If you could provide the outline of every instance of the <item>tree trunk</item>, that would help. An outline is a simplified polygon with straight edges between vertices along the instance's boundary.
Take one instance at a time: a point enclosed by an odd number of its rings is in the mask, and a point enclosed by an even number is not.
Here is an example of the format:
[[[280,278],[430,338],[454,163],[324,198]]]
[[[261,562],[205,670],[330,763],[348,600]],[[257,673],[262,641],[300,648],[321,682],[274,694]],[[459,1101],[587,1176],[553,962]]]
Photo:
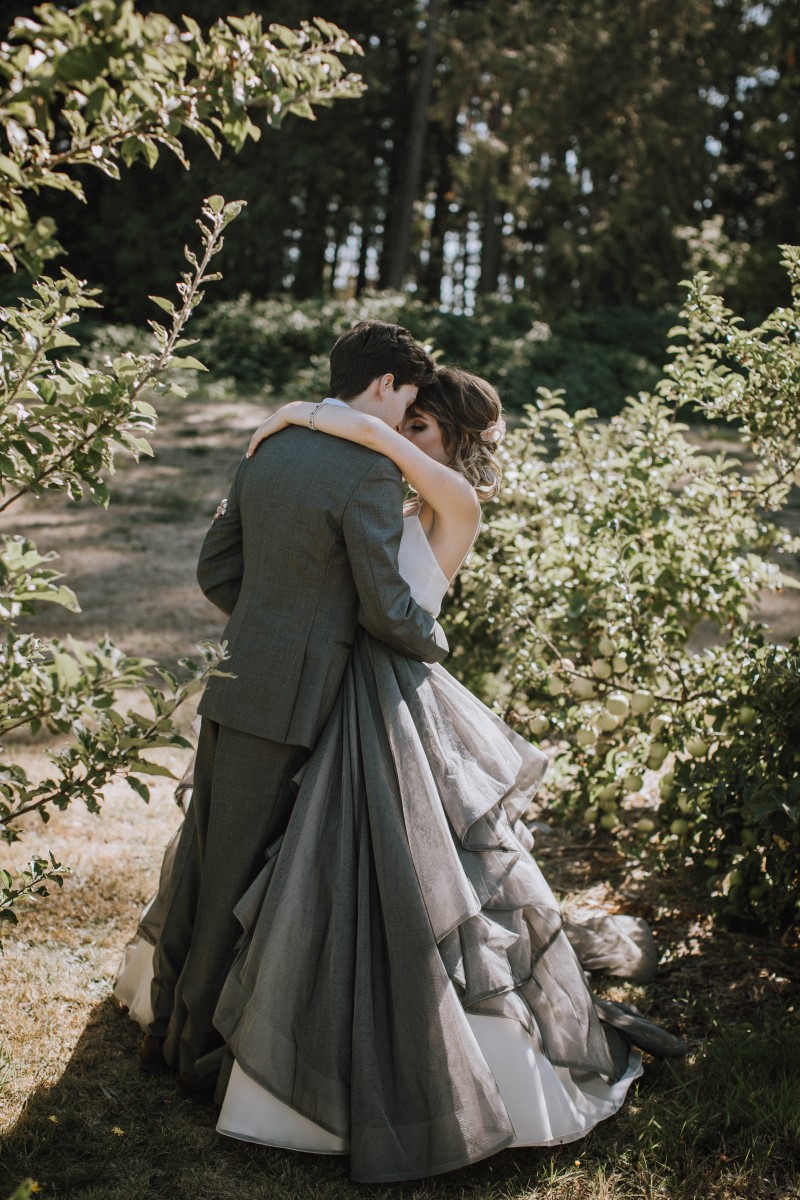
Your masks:
[[[481,240],[480,273],[476,288],[476,294],[482,296],[490,295],[497,292],[499,279],[501,228],[502,217],[497,201],[497,181],[494,172],[486,180],[484,192],[483,217]]]
[[[492,169],[486,180],[484,196],[483,222],[481,240],[480,274],[475,293],[482,296],[497,294],[499,288],[499,279],[502,267],[502,230],[504,222],[504,207],[503,200],[510,177],[510,156],[508,150],[492,165]]]
[[[350,227],[350,218],[349,211],[344,207],[339,207],[336,214],[333,235],[334,254],[330,264],[330,271],[327,290],[330,295],[335,295],[335,282],[341,253],[347,244]],[[345,290],[349,292],[350,278],[348,278]]]
[[[317,191],[307,199],[303,219],[303,231],[300,246],[300,256],[296,268],[292,289],[292,294],[298,299],[306,299],[321,296],[323,292],[325,257],[328,242],[327,223],[327,195],[322,191]]]
[[[366,206],[361,215],[361,233],[355,290],[355,295],[357,299],[361,297],[366,287],[367,281],[366,273],[367,269],[371,229],[372,212],[370,208]]]
[[[429,257],[420,278],[420,294],[427,303],[438,303],[441,297],[441,288],[444,271],[444,239],[448,226],[449,204],[453,182],[452,155],[455,145],[456,133],[454,128],[446,132],[440,129],[438,139],[438,174],[434,213],[430,229],[429,240],[430,244]]]
[[[411,244],[414,208],[419,191],[428,120],[428,113],[436,55],[436,36],[441,8],[441,0],[429,0],[425,44],[421,60],[410,127],[407,152],[398,202],[396,223],[392,221],[391,242],[388,246],[388,259],[384,287],[400,291],[404,281]]]

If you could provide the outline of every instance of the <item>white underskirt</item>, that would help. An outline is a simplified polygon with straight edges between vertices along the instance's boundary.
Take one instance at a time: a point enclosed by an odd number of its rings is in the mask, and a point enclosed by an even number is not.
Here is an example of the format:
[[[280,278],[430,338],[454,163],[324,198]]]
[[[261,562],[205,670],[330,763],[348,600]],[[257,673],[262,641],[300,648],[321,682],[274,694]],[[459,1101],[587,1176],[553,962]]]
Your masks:
[[[627,1072],[613,1084],[592,1073],[581,1074],[562,1067],[554,1067],[538,1047],[534,1038],[516,1021],[501,1017],[467,1014],[467,1020],[496,1081],[516,1135],[513,1146],[551,1146],[574,1141],[585,1136],[596,1124],[620,1110],[631,1082],[642,1074],[641,1054],[632,1051]],[[217,1126],[219,1133],[242,1140],[309,1153],[348,1154],[350,1144],[306,1118],[250,1078],[238,1064],[234,1063]],[[153,975],[153,946],[142,938],[135,938],[127,947],[113,992],[143,1029],[152,1021],[150,991]]]
[[[128,1010],[130,1016],[145,1032],[153,1019],[151,988],[154,976],[153,961],[154,946],[141,936],[136,936],[126,945],[120,967],[115,982],[113,992],[115,996]]]

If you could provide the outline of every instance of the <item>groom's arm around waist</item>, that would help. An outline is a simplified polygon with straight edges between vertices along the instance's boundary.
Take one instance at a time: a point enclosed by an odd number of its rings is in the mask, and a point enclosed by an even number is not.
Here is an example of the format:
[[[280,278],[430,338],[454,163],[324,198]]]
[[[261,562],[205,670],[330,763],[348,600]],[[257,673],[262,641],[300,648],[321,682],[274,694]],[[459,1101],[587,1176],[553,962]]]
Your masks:
[[[398,552],[402,527],[402,485],[399,470],[386,458],[380,455],[375,464],[362,479],[344,510],[342,529],[346,542],[349,560],[359,597],[359,622],[374,636],[407,656],[426,662],[439,662],[446,656],[449,648],[443,631],[437,621],[413,600],[408,585],[398,570]]]
[[[232,613],[240,593],[244,567],[241,517],[238,499],[238,487],[241,474],[247,460],[243,459],[239,466],[227,499],[227,505],[225,513],[213,521],[206,535],[201,549],[197,570],[198,583],[206,596],[228,616]]]

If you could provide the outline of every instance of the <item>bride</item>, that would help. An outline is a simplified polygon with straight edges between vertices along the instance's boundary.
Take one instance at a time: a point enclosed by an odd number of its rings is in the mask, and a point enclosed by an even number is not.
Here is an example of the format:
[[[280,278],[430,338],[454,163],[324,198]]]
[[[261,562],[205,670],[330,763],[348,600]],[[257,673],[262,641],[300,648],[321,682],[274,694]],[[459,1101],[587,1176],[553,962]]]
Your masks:
[[[584,1136],[596,1123],[616,1112],[642,1067],[639,1048],[663,1055],[684,1053],[684,1045],[629,1008],[593,996],[581,963],[642,979],[652,970],[653,951],[647,928],[629,918],[598,920],[593,927],[567,926],[531,852],[532,838],[521,819],[547,767],[546,757],[508,727],[445,670],[406,658],[360,629],[340,692],[317,746],[295,778],[296,802],[284,837],[267,849],[265,867],[236,907],[243,937],[216,1011],[214,1024],[226,1041],[213,1062],[197,1064],[201,1074],[220,1066],[218,1131],[233,1137],[313,1153],[349,1153],[354,1181],[387,1182],[425,1177],[473,1163],[508,1146],[561,1144]],[[290,424],[313,427],[323,435],[347,438],[385,454],[396,463],[416,494],[406,510],[398,565],[416,601],[435,616],[480,527],[480,502],[496,496],[502,475],[495,451],[505,429],[499,398],[489,383],[457,368],[441,368],[407,413],[402,432],[338,402],[286,404],[254,433],[248,453]],[[157,895],[127,950],[114,992],[144,1027],[150,1019],[149,986],[159,914]],[[159,891],[170,874],[169,848]]]

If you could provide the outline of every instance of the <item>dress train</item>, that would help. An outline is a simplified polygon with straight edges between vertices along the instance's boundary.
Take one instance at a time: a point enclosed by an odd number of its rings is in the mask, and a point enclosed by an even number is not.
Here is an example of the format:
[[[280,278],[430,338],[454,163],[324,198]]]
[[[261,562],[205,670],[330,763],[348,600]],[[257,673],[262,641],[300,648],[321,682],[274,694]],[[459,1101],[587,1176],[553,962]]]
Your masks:
[[[318,1153],[350,1153],[352,1179],[377,1182],[417,1178],[467,1165],[510,1145],[551,1145],[578,1139],[620,1107],[630,1083],[642,1072],[638,1046],[662,1054],[682,1054],[684,1045],[630,1010],[593,997],[570,935],[593,966],[639,978],[652,976],[655,958],[647,926],[631,919],[596,918],[593,928],[566,925],[530,851],[533,839],[520,820],[546,768],[546,757],[516,734],[442,668],[410,661],[360,631],[341,691],[318,746],[296,779],[298,795],[288,828],[235,912],[243,928],[242,943],[219,1000],[215,1021],[229,1049],[218,1129],[231,1136]],[[115,992],[144,1025],[147,1017],[144,942],[157,938],[157,900],[127,952]]]

